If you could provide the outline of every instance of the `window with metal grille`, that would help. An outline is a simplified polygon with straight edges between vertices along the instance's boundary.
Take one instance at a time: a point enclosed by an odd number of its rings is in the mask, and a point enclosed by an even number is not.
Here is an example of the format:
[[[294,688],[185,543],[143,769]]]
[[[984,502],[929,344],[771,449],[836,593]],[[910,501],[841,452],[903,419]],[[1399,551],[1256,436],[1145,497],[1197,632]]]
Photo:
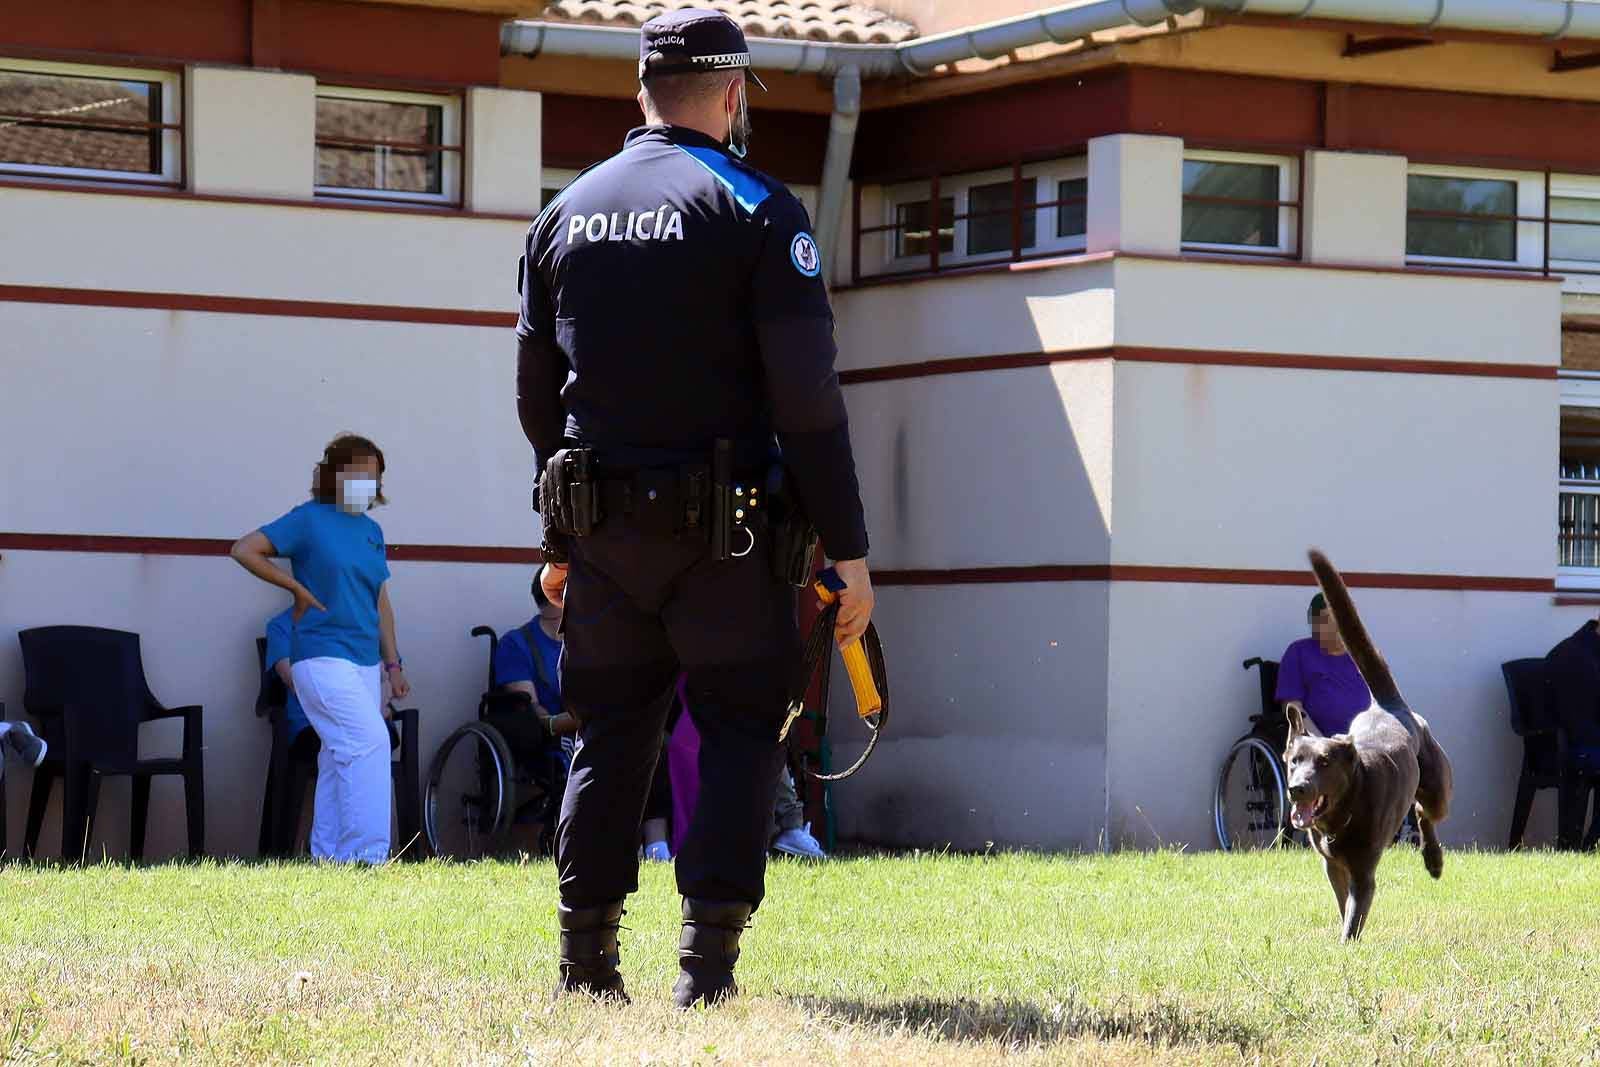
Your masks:
[[[162,71],[0,59],[0,171],[17,175],[177,186],[182,182],[181,82],[179,74]]]
[[[317,88],[315,185],[318,196],[459,205],[461,181],[460,98],[440,95],[333,87]]]
[[[1184,156],[1182,176],[1183,199],[1181,229],[1182,246],[1187,250],[1286,256],[1295,253],[1296,222],[1292,214],[1298,211],[1298,167],[1293,159],[1217,152],[1190,152]]]
[[[1004,169],[936,177],[877,188],[857,198],[854,272],[859,276],[935,272],[952,267],[1067,253],[1084,249],[1087,189],[1084,159],[1079,158],[1015,165]],[[882,223],[871,222],[881,205]]]

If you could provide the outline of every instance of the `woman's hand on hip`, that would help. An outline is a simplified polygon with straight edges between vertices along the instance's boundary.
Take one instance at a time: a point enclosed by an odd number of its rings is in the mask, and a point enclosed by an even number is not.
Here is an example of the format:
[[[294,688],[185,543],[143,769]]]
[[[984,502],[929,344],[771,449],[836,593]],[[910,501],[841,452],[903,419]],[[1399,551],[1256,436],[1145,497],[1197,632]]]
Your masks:
[[[301,620],[309,608],[314,607],[324,612],[328,611],[325,606],[307,589],[302,584],[294,591],[294,603],[292,615],[292,619],[296,624]]]

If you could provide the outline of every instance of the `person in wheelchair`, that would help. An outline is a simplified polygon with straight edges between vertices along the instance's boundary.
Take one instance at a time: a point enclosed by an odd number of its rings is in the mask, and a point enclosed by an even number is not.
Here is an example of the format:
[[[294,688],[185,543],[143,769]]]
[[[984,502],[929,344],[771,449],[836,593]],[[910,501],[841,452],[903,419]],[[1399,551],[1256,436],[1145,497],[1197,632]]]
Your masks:
[[[562,642],[560,631],[563,606],[553,602],[543,586],[544,568],[536,571],[530,588],[539,612],[527,624],[504,634],[496,648],[493,665],[496,686],[503,694],[523,695],[532,700],[531,709],[519,700],[484,717],[505,736],[515,758],[523,751],[538,751],[548,735],[559,743],[563,775],[569,770],[576,745],[578,724],[574,716],[563,711],[557,672]],[[665,758],[660,760],[648,796],[641,829],[642,855],[647,860],[666,861],[672,858],[666,838],[671,805]],[[527,714],[529,710],[544,725],[544,735],[532,727]]]
[[[517,759],[546,754],[558,757],[563,772],[570,768],[578,727],[575,717],[563,710],[557,672],[562,643],[560,632],[562,609],[547,596],[540,581],[541,570],[536,571],[530,588],[538,611],[526,624],[506,632],[498,641],[493,657],[494,692],[491,696],[491,709],[483,718],[503,735]]]
[[[1319,592],[1311,600],[1306,614],[1313,636],[1294,641],[1285,650],[1280,663],[1275,696],[1280,705],[1295,704],[1303,711],[1315,733],[1325,737],[1346,733],[1355,717],[1372,704],[1371,694],[1356,665],[1345,646],[1323,595]]]

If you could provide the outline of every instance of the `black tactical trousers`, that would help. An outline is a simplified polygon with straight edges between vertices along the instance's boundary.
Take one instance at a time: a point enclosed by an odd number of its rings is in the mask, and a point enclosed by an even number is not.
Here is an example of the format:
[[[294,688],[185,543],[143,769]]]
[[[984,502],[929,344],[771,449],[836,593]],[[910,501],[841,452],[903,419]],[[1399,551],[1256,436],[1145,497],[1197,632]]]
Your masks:
[[[579,718],[581,743],[573,762],[557,828],[556,853],[561,900],[571,908],[586,908],[622,898],[637,888],[639,828],[678,674],[686,670],[690,712],[700,737],[698,803],[675,863],[679,892],[688,897],[760,904],[777,780],[784,763],[778,736],[786,709],[786,691],[800,657],[793,589],[773,578],[764,536],[744,558],[712,562],[705,543],[638,534],[619,518],[573,543],[565,597],[564,640],[560,672],[564,707]]]

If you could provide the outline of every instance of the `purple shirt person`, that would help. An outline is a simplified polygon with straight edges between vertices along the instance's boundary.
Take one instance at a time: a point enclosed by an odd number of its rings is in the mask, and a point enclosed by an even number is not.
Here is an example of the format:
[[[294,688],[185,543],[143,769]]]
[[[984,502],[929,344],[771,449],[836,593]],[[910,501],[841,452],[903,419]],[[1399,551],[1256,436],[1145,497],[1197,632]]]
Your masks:
[[[1282,655],[1274,697],[1281,703],[1297,703],[1324,737],[1347,733],[1353,718],[1371,706],[1373,697],[1345,646],[1323,596],[1319,591],[1308,606],[1308,619],[1314,635],[1291,643]]]

